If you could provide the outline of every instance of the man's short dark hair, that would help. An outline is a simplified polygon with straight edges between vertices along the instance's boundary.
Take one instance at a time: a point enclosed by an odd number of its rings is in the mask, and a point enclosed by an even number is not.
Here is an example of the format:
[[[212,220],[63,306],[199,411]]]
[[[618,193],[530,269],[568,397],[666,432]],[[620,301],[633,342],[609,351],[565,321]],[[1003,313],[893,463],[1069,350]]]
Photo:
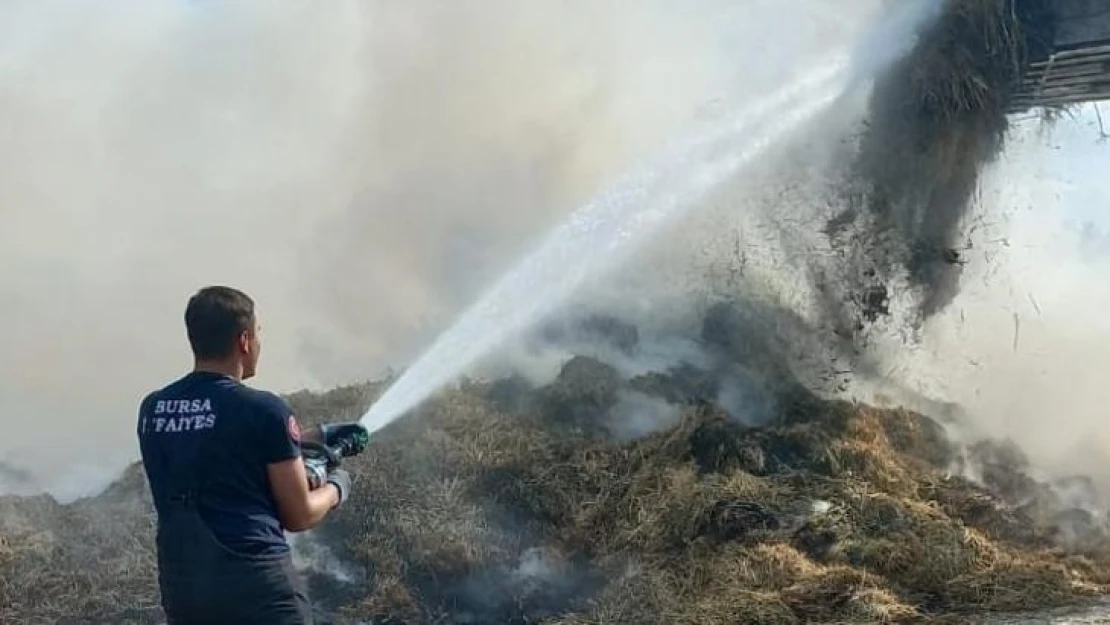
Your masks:
[[[237,340],[241,333],[250,328],[254,319],[254,301],[244,293],[233,288],[222,286],[210,286],[200,290],[189,299],[185,314],[185,322],[189,341],[196,359],[220,359],[230,355]]]

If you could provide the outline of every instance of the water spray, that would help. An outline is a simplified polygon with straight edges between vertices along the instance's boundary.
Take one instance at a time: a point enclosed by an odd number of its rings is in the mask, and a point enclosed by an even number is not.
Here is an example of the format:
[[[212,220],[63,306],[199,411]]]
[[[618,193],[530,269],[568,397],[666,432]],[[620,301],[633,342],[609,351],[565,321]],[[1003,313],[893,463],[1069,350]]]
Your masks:
[[[748,109],[723,128],[719,127],[680,150],[656,160],[656,164],[638,170],[578,210],[515,268],[508,273],[435,342],[432,347],[387,390],[361,421],[371,431],[380,428],[421,401],[558,304],[588,277],[598,275],[615,265],[662,226],[677,217],[703,195],[833,101],[839,94],[845,64],[821,69]],[[705,146],[727,140],[745,140],[746,148],[719,162],[697,162]],[[804,93],[818,96],[782,115],[784,104]],[[754,128],[759,131],[751,138],[746,131]],[[542,291],[535,292],[533,285],[543,285]]]
[[[509,271],[450,327],[423,355],[396,380],[360,420],[372,433],[402,415],[457,377],[465,369],[494,350],[557,306],[589,277],[598,277],[607,272],[664,226],[689,210],[699,199],[826,109],[838,98],[877,69],[875,59],[852,69],[848,53],[842,53],[767,97],[760,99],[726,122],[719,123],[667,150],[635,170],[591,201],[577,210],[516,267]],[[905,32],[929,16],[935,0],[906,3],[876,31]],[[893,59],[889,51],[880,54],[883,63]],[[890,34],[873,40],[889,42]],[[712,154],[724,152],[724,157],[712,158]],[[538,292],[533,285],[543,285]]]

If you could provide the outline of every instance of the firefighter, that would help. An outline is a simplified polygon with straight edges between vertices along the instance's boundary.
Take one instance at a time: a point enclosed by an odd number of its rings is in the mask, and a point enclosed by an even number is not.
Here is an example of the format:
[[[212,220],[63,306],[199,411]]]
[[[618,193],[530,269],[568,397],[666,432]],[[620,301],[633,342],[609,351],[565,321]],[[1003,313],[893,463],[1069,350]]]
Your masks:
[[[162,605],[170,625],[235,623],[239,624],[304,625],[314,622],[305,586],[295,571],[285,532],[301,532],[314,527],[349,498],[351,477],[342,469],[331,470],[316,488],[311,488],[301,454],[301,440],[313,439],[328,444],[338,438],[355,436],[363,447],[369,437],[359,424],[337,424],[302,432],[289,404],[276,394],[246,386],[244,382],[255,375],[261,350],[260,330],[253,300],[240,290],[214,285],[192,295],[184,315],[188,339],[194,355],[194,370],[145,397],[140,404],[137,429],[141,455],[157,513],[157,557]]]

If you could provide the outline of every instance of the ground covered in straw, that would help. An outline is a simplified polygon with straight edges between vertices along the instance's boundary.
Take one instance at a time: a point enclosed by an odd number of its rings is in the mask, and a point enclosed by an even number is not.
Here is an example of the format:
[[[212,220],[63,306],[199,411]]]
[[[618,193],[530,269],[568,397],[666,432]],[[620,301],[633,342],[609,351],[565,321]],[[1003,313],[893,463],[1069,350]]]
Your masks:
[[[946,472],[958,457],[935,421],[910,412],[820,401],[801,393],[783,407],[775,424],[746,429],[711,405],[690,408],[679,424],[630,443],[609,442],[598,420],[557,418],[575,412],[561,403],[558,414],[545,413],[545,403],[557,395],[558,383],[537,393],[536,406],[505,410],[488,401],[504,389],[476,387],[454,393],[380,437],[373,452],[357,464],[361,478],[356,503],[328,532],[346,539],[340,553],[366,570],[368,592],[341,611],[348,616],[381,622],[650,623],[790,623],[840,621],[889,622],[972,611],[1021,610],[1064,604],[1101,593],[1104,573],[1095,539],[1088,558],[1065,554],[1054,537],[1077,528],[1045,489],[1038,497],[1031,481],[1008,503],[981,486]],[[1005,446],[983,444],[960,457],[1011,481],[1022,481],[1019,455]],[[577,407],[581,416],[605,401]],[[997,458],[1012,454],[1009,466]]]
[[[774,421],[748,428],[711,402],[690,400],[679,422],[623,443],[612,436],[608,417],[622,392],[671,397],[690,385],[689,372],[677,371],[624,379],[605,363],[581,356],[566,363],[558,380],[536,389],[516,379],[466,384],[379,433],[366,454],[347,463],[358,479],[353,500],[315,533],[348,573],[341,580],[319,568],[307,572],[322,613],[332,622],[419,623],[677,624],[844,622],[892,622],[984,611],[1029,609],[1068,604],[1103,593],[1110,569],[1100,547],[1103,533],[1089,514],[1063,506],[1050,487],[1025,476],[1020,451],[993,442],[962,449],[947,442],[939,422],[915,413],[821,400],[797,389],[781,392]],[[107,493],[63,507],[47,497],[0,497],[0,623],[158,623],[150,506],[141,472],[136,465]],[[290,398],[305,418],[335,420],[361,414],[377,390],[353,386],[322,395],[300,393]],[[961,464],[984,476],[979,484],[948,472]],[[1065,533],[1072,551],[1060,547]]]

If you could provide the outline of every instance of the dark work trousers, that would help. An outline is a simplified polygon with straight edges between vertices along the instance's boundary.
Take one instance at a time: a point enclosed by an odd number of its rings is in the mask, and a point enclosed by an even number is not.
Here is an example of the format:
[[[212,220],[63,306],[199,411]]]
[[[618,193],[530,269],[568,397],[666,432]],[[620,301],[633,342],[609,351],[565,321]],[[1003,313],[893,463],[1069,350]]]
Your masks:
[[[160,517],[158,536],[159,584],[168,625],[221,625],[225,624],[312,625],[313,618],[305,587],[294,569],[290,554],[255,556],[235,552],[218,541],[197,510],[191,497],[182,496],[169,503]]]

